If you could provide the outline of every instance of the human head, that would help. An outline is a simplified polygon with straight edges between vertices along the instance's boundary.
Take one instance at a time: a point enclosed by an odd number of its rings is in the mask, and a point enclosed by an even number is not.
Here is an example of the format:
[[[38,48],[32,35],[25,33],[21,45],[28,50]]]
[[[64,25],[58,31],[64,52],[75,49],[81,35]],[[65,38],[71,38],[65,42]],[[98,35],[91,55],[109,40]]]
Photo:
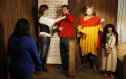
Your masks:
[[[81,11],[85,16],[90,16],[94,15],[95,17],[96,14],[93,6],[84,6]]]
[[[104,28],[104,30],[106,33],[111,32],[115,33],[116,31],[115,26],[112,24],[106,24]]]
[[[17,21],[15,29],[12,35],[13,36],[29,36],[30,35],[29,28],[29,23],[27,19],[22,18]]]
[[[86,12],[88,16],[92,16],[94,12],[94,8],[92,7],[87,7],[87,8]]]
[[[39,8],[39,16],[43,16],[48,14],[48,6],[46,5],[41,5]]]
[[[116,38],[116,45],[118,41],[118,34],[115,28],[115,25],[111,24],[106,24],[104,28],[103,35],[103,40],[105,44],[105,42],[107,33],[110,33],[111,32],[115,34]]]
[[[112,27],[108,27],[107,31],[110,33],[112,32]]]
[[[62,9],[64,16],[65,14],[69,14],[70,10],[69,6],[68,5],[64,5],[63,4]]]

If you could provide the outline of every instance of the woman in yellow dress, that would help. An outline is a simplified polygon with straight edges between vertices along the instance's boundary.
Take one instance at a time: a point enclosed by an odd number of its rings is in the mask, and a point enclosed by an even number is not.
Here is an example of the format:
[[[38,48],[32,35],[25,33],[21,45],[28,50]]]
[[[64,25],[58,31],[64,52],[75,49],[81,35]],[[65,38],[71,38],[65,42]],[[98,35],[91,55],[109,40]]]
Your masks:
[[[100,40],[99,33],[100,35],[99,31],[101,31],[102,33],[103,29],[101,25],[101,19],[96,16],[95,15],[94,7],[90,6],[92,7],[86,7],[85,16],[84,16],[80,19],[79,24],[77,27],[77,37],[81,38],[80,39],[80,43],[79,41],[80,45],[82,58],[82,69],[85,65],[86,60],[85,62],[85,60],[89,59],[94,71],[97,71],[95,61],[96,61],[97,49],[98,48],[100,47]]]

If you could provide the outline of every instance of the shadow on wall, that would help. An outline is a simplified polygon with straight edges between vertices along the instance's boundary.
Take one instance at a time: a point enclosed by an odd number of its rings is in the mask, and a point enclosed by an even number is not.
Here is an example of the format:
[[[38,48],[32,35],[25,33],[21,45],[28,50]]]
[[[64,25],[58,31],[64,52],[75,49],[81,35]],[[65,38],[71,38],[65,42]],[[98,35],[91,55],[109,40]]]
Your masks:
[[[5,50],[4,39],[4,29],[2,23],[0,21],[0,79],[7,79],[7,62],[6,59],[7,61],[6,56]]]

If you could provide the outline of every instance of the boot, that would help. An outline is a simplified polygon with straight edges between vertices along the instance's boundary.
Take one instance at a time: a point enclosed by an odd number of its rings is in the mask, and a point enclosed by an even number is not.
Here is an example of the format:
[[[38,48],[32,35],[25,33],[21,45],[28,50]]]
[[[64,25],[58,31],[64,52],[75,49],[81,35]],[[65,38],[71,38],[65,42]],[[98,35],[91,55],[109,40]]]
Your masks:
[[[85,68],[85,64],[82,64],[79,69],[80,70]]]
[[[96,65],[93,65],[93,70],[94,72],[98,72],[97,67],[96,69]]]
[[[86,66],[86,64],[88,56],[87,55],[83,55],[85,56],[82,56],[82,59],[80,69],[79,67],[80,70],[85,68]]]

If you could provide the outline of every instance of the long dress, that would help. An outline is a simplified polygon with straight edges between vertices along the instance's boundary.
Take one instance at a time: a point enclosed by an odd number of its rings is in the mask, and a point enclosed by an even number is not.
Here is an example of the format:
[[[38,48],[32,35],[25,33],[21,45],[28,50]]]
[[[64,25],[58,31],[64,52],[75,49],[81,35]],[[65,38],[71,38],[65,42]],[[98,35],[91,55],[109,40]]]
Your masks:
[[[88,17],[84,16],[86,17],[82,17],[79,22],[79,24],[77,28],[77,37],[80,37],[80,44],[82,56],[87,55],[85,54],[92,53],[93,55],[97,55],[97,48],[99,44],[100,46],[99,42],[100,44],[100,40],[98,39],[99,37],[98,36],[98,32],[101,31],[102,33],[103,29],[100,23],[100,19],[96,16],[92,16],[92,17],[88,19]],[[86,33],[84,34],[80,34],[80,32]]]
[[[117,57],[116,48],[115,41],[116,43],[116,38],[114,34],[107,33],[107,41],[106,39],[107,43],[105,44],[106,48],[111,47],[110,54],[106,55],[105,51],[106,53],[106,51],[107,50],[103,49],[102,56],[102,70],[115,72],[117,64]]]

